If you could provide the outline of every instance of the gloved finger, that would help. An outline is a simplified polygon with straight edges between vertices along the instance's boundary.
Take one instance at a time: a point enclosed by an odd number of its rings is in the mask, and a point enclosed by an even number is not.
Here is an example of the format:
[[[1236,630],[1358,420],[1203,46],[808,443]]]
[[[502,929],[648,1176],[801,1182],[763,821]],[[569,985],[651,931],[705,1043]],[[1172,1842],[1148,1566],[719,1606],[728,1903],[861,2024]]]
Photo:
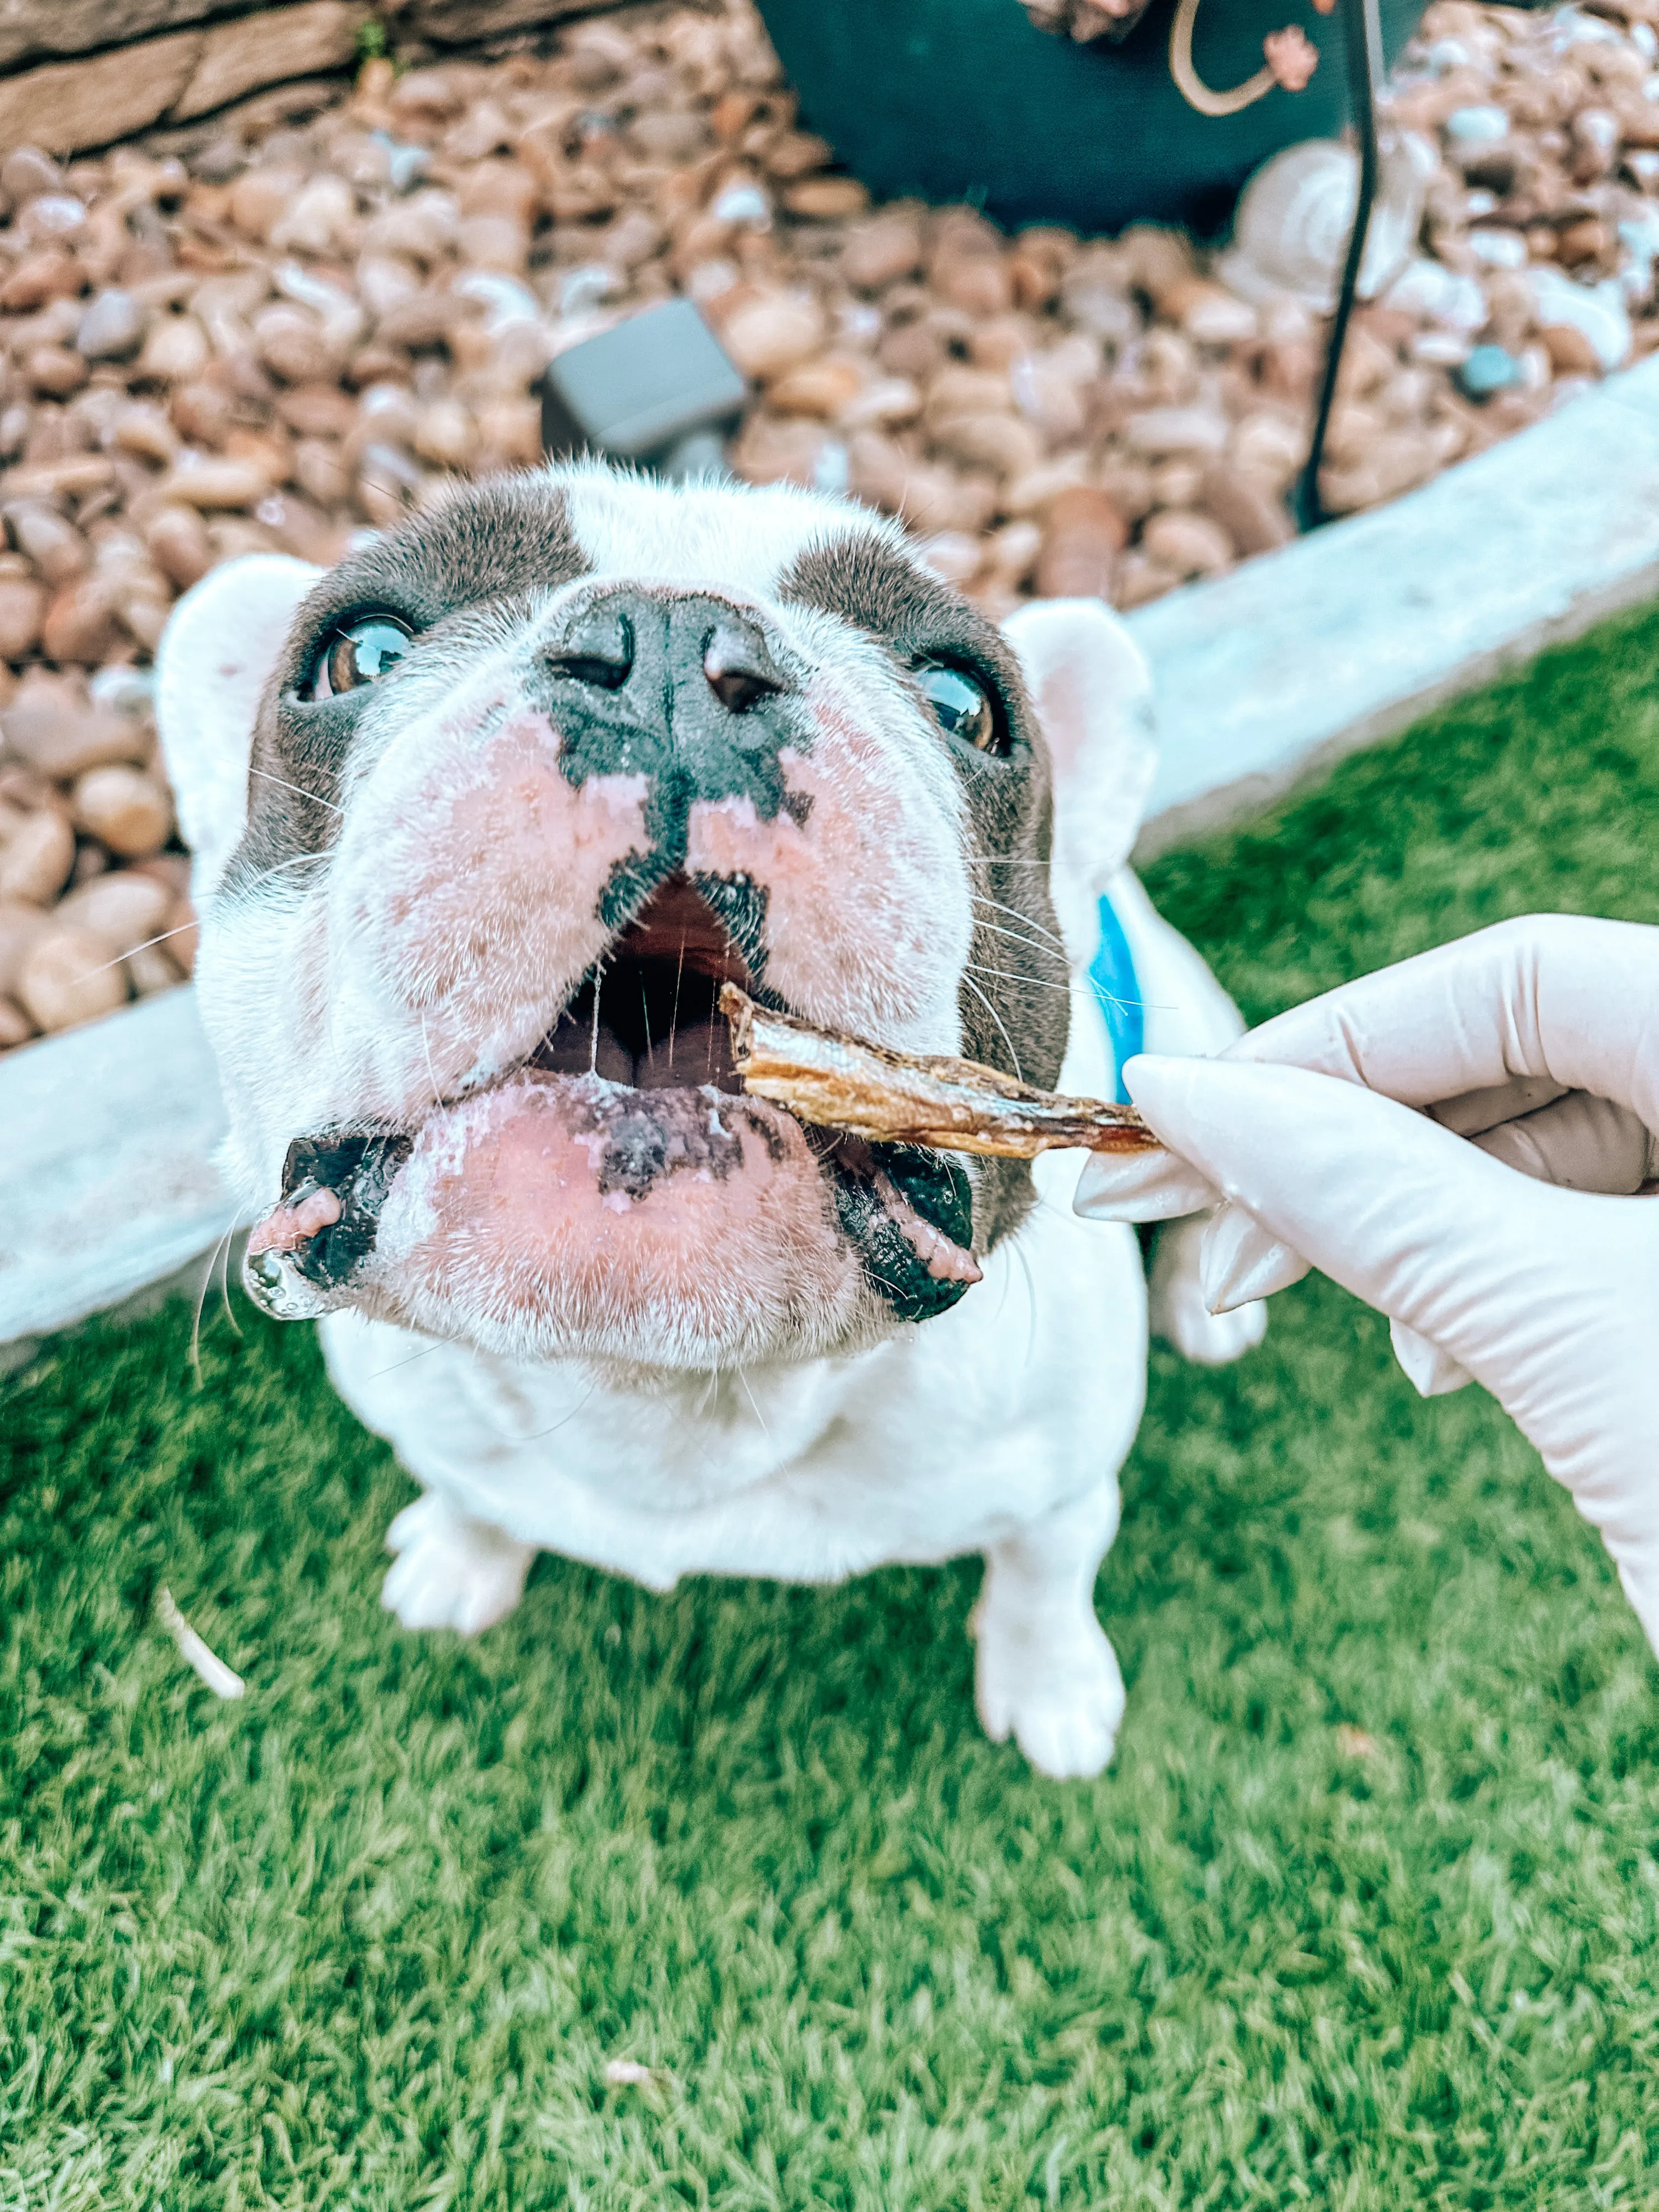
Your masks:
[[[1552,1217],[1547,1235],[1540,1226],[1540,1208],[1592,1202],[1526,1181],[1425,1118],[1361,1088],[1299,1069],[1214,1060],[1185,1061],[1141,1055],[1127,1063],[1124,1079],[1136,1104],[1164,1141],[1204,1170],[1220,1188],[1283,1243],[1370,1304],[1425,1335],[1484,1381],[1480,1357],[1496,1316],[1510,1316],[1534,1284],[1541,1312],[1553,1252],[1571,1231]]]
[[[1432,1103],[1427,1109],[1441,1125],[1464,1137],[1473,1138],[1507,1121],[1516,1120],[1538,1110],[1566,1094],[1566,1086],[1546,1078],[1518,1077],[1501,1084]]]
[[[1235,1205],[1224,1204],[1217,1208],[1205,1231],[1200,1251],[1200,1286],[1207,1311],[1218,1316],[1267,1297],[1301,1280],[1310,1271],[1309,1263]]]
[[[1634,1111],[1649,1128],[1659,1128],[1659,928],[1573,916],[1543,915],[1504,923],[1339,988],[1268,1022],[1229,1047],[1224,1059],[1290,1063],[1358,1083],[1410,1105],[1425,1106],[1528,1078],[1614,1100]]]
[[[1215,1204],[1218,1194],[1204,1176],[1175,1153],[1163,1151],[1118,1156],[1091,1153],[1080,1172],[1073,1196],[1073,1211],[1081,1217],[1151,1223],[1205,1211]]]
[[[1650,1131],[1635,1114],[1609,1100],[1570,1091],[1544,1109],[1487,1129],[1473,1140],[1483,1151],[1534,1179],[1568,1188],[1624,1195],[1638,1190],[1649,1174]]]
[[[1474,1379],[1468,1370],[1428,1338],[1399,1320],[1390,1321],[1390,1339],[1398,1363],[1419,1395],[1425,1398],[1449,1393],[1467,1385]]]

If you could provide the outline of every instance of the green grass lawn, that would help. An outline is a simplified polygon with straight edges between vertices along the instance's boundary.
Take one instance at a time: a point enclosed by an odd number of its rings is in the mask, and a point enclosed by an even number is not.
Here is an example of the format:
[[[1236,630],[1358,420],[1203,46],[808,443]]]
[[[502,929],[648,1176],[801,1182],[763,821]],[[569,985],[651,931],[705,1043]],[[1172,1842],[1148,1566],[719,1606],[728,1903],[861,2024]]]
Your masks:
[[[186,1309],[59,1341],[0,1395],[0,2209],[776,2207],[1627,2207],[1659,2198],[1659,1680],[1595,1540],[1495,1407],[1474,1391],[1424,1405],[1393,1366],[1382,1324],[1313,1282],[1276,1301],[1267,1346],[1233,1370],[1200,1373],[1162,1352],[1099,1601],[1130,1685],[1117,1764],[1095,1784],[1049,1784],[978,1733],[965,1626],[978,1568],[884,1572],[836,1591],[696,1583],[666,1598],[547,1559],[517,1615],[474,1647],[407,1636],[378,1609],[383,1528],[408,1486],[328,1394],[310,1332],[206,1316],[197,1384]],[[1152,888],[1255,1017],[1350,975],[1498,917],[1540,906],[1659,919],[1659,612],[1642,613],[1426,723],[1258,827],[1163,861]],[[161,1583],[250,1685],[240,1704],[217,1703],[150,1620]],[[606,2084],[614,2059],[652,2069],[642,2082]]]

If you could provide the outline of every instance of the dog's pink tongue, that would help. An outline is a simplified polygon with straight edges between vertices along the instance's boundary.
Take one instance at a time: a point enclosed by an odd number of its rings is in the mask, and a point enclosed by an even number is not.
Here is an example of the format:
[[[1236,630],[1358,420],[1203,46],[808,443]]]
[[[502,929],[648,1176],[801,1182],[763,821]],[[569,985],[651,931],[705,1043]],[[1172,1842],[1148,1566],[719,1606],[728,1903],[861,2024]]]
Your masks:
[[[343,1209],[337,1194],[324,1188],[313,1192],[295,1206],[279,1206],[251,1231],[247,1250],[253,1256],[266,1251],[293,1252],[322,1230],[338,1222]]]
[[[923,1218],[904,1198],[887,1175],[878,1169],[872,1178],[872,1187],[881,1206],[920,1259],[932,1279],[974,1284],[982,1280],[982,1272],[972,1255]]]

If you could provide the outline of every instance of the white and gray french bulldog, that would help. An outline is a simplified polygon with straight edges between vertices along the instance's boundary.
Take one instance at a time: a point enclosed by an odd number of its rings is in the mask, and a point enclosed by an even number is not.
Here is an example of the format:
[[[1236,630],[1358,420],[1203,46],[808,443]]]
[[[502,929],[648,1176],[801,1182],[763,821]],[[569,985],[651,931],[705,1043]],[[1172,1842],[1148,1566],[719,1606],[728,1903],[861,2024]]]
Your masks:
[[[1094,1774],[1111,1756],[1124,1690],[1092,1599],[1144,1395],[1149,1301],[1133,1231],[1072,1217],[1075,1153],[1025,1164],[838,1141],[741,1092],[714,999],[724,979],[817,1024],[914,1052],[963,1054],[1044,1086],[1110,1096],[1117,1079],[1096,972],[1104,908],[1132,953],[1149,1046],[1214,1052],[1238,1031],[1237,1012],[1192,949],[1157,916],[1126,864],[1154,761],[1146,671],[1121,626],[1097,602],[1036,604],[998,629],[931,572],[896,526],[848,502],[785,489],[665,485],[588,462],[465,488],[326,574],[279,556],[250,556],[210,574],[181,601],[161,647],[157,707],[203,916],[198,990],[230,1113],[223,1164],[255,1228],[244,1282],[267,1313],[319,1321],[331,1376],[353,1411],[392,1443],[422,1492],[392,1522],[385,1601],[407,1626],[483,1631],[515,1606],[538,1547],[670,1587],[687,1573],[834,1581],[881,1564],[982,1553],[976,1692],[984,1726],[1051,1776]],[[1200,1359],[1230,1358],[1261,1334],[1259,1309],[1212,1321],[1201,1309],[1190,1224],[1166,1236],[1152,1279],[1160,1325]]]

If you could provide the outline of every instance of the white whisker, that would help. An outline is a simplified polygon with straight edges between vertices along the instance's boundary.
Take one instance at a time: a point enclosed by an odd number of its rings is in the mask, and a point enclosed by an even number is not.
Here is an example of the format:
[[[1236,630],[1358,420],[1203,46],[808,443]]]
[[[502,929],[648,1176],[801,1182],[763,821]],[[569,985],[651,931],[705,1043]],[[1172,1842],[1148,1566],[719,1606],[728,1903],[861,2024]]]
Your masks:
[[[343,817],[345,810],[337,805],[325,799],[320,795],[259,769],[250,768],[250,775],[259,777]]]
[[[174,935],[183,933],[196,925],[193,921],[178,926],[131,948],[98,968],[82,972],[78,980],[88,980],[95,975],[102,974],[118,965],[133,953],[163,943]]]
[[[1020,923],[1048,941],[1063,952],[1065,949],[1063,939],[1036,919],[982,893],[973,892],[969,895],[976,903],[987,906]]]
[[[1048,990],[1069,998],[1071,987],[1016,971],[1007,971],[970,962],[967,965],[968,971],[994,979],[1012,981],[1023,986]]]
[[[199,1357],[200,1333],[204,1307],[219,1257],[222,1246],[228,1251],[229,1243],[234,1237],[239,1216],[234,1216],[227,1228],[215,1242],[204,1272],[194,1315],[190,1353],[190,1362],[198,1388],[204,1387]]]
[[[1018,1080],[1024,1081],[1023,1073],[1018,1054],[996,1009],[992,1003],[966,974],[962,979],[966,988],[974,993],[990,1014],[1002,1036],[1011,1056],[1013,1073]]]
[[[1063,949],[1038,939],[1012,930],[981,917],[975,917],[974,927],[975,932],[985,932],[1042,955],[1051,960],[1064,959]]]
[[[434,1108],[441,1112],[443,1104],[437,1084],[430,1050],[425,1012],[422,1010],[420,1016],[420,1024],[426,1065]]]
[[[739,1367],[737,1370],[738,1377],[757,1420],[769,1443],[771,1439],[769,1428],[758,1406],[743,1369]]]

